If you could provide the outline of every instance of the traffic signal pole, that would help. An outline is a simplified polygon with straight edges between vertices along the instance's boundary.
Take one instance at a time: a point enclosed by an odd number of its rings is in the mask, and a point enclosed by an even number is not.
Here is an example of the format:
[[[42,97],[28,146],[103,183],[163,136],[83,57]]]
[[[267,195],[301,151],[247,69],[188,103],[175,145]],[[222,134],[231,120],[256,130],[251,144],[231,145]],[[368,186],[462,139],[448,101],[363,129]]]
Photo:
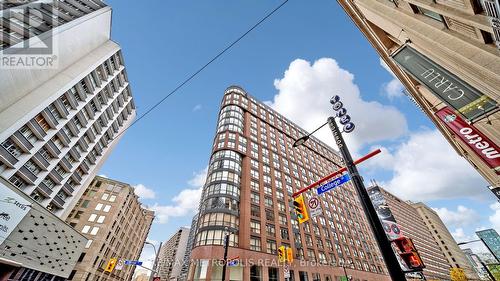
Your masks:
[[[224,242],[224,254],[223,258],[224,262],[223,261],[222,277],[221,281],[225,281],[226,273],[227,259],[229,244],[229,240],[230,234],[228,231],[225,235]]]
[[[344,160],[352,180],[354,186],[357,192],[364,211],[377,241],[380,250],[383,257],[391,279],[395,281],[406,280],[405,276],[396,257],[390,242],[387,237],[384,229],[379,219],[375,209],[370,199],[361,177],[353,160],[349,150],[337,125],[334,117],[329,117],[328,120],[329,126]]]

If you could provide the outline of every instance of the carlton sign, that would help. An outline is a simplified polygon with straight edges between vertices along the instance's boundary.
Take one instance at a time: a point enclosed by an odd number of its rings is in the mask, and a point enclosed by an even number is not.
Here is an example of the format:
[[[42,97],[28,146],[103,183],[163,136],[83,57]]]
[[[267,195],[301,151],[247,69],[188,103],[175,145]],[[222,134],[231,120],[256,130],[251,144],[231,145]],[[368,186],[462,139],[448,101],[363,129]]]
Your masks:
[[[435,113],[438,118],[443,121],[446,126],[450,129],[470,148],[491,168],[495,170],[497,174],[500,174],[500,150],[498,146],[481,132],[471,125],[468,124],[449,107],[445,107]]]

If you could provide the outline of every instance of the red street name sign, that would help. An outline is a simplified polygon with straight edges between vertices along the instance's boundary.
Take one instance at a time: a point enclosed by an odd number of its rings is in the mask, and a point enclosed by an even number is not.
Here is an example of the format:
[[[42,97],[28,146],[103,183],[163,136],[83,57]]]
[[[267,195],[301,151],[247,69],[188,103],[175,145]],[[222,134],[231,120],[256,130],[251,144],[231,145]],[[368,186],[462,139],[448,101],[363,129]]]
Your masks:
[[[500,174],[500,148],[492,141],[473,126],[468,124],[449,107],[446,107],[434,113],[444,122],[444,124],[449,128],[491,168],[495,170],[497,174]]]

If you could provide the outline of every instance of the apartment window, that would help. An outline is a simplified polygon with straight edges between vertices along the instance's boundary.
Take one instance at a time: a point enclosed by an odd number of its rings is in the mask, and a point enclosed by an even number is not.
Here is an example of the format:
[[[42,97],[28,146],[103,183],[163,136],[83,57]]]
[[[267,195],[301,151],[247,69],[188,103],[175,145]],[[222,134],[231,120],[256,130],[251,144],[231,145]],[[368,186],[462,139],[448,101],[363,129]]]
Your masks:
[[[54,181],[48,178],[44,178],[46,179],[42,180],[42,183],[46,185],[47,188],[51,189],[56,185]]]
[[[33,162],[32,160],[28,160],[24,165],[24,167],[28,169],[30,171],[35,175],[37,175],[39,174],[41,170],[38,166],[38,165]]]
[[[97,216],[96,214],[91,214],[89,217],[88,221],[93,222],[94,222]]]
[[[421,14],[434,20],[439,21],[444,23],[443,17],[438,13],[412,4],[410,4],[411,7],[414,12],[418,14]]]
[[[62,118],[62,117],[54,104],[50,104],[48,107],[49,110],[53,117],[57,120],[63,119]]]
[[[288,229],[284,228],[280,228],[281,236],[281,238],[285,240],[289,240],[289,236]]]
[[[269,281],[277,281],[279,280],[278,269],[279,268],[269,267],[268,270]]]
[[[9,180],[13,185],[19,188],[22,188],[28,184],[21,178],[16,175],[13,175]]]
[[[95,208],[95,210],[100,211],[102,209],[103,205],[102,203],[98,203]]]
[[[251,202],[257,204],[259,204],[260,199],[259,198],[259,194],[255,193],[252,192],[251,195]]]
[[[86,249],[90,248],[91,244],[92,244],[93,240],[88,240],[85,246]]]
[[[34,144],[38,139],[31,129],[30,129],[25,125],[19,129],[19,132],[32,144]]]
[[[90,228],[90,226],[89,225],[85,225],[82,230],[82,234],[83,232],[85,234],[89,232]]]
[[[106,205],[103,210],[105,212],[109,212],[109,211],[111,207],[110,205]]]
[[[87,208],[89,204],[90,201],[88,200],[84,200],[81,205],[82,208]]]
[[[103,223],[105,219],[105,216],[99,216],[98,220],[97,218],[97,223]]]
[[[251,237],[250,240],[250,250],[259,251],[261,251],[261,242],[260,238],[256,237]]]
[[[262,279],[262,271],[261,273],[262,268],[261,267],[256,265],[252,265],[250,269],[250,281],[261,281]]]
[[[43,114],[38,114],[35,118],[35,120],[46,133],[50,128],[50,126],[42,115]]]
[[[276,254],[277,252],[277,246],[276,241],[272,240],[267,240],[267,245],[266,249],[267,253],[272,254]]]
[[[271,224],[266,224],[266,232],[268,236],[273,236],[274,238],[275,234],[275,226]]]
[[[90,233],[92,235],[96,235],[98,233],[99,229],[99,227],[93,227]]]
[[[23,153],[21,149],[9,138],[2,142],[2,146],[13,156],[17,158],[18,157]]]
[[[108,201],[109,194],[108,193],[104,193],[101,198],[101,199],[106,201],[107,199]]]
[[[251,205],[251,215],[256,217],[260,217],[260,207],[255,205]]]
[[[274,214],[273,210],[266,209],[266,219],[270,221],[274,221]]]
[[[253,220],[250,222],[251,232],[258,234],[260,234],[260,223],[259,221],[255,221]]]

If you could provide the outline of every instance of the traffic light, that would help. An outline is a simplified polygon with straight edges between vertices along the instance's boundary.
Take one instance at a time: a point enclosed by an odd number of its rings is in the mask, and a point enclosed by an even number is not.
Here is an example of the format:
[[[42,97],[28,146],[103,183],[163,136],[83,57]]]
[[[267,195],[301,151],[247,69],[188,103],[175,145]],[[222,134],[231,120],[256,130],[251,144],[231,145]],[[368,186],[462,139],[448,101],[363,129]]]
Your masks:
[[[111,258],[108,262],[108,263],[105,269],[103,270],[107,272],[112,272],[115,267],[117,263],[117,259],[115,258]]]
[[[307,210],[304,199],[303,194],[302,194],[294,198],[294,202],[293,202],[296,215],[297,215],[298,221],[300,224],[309,220],[309,216],[307,212]]]
[[[399,254],[405,263],[406,263],[407,267],[413,271],[421,271],[425,266],[422,261],[411,239],[406,237],[401,237],[394,240],[393,241],[399,250],[400,252]]]
[[[285,262],[286,260],[286,251],[285,246],[280,246],[278,249],[278,258],[279,262]]]
[[[290,247],[286,248],[286,258],[289,263],[292,263],[293,261],[293,255],[292,248],[288,248]]]

